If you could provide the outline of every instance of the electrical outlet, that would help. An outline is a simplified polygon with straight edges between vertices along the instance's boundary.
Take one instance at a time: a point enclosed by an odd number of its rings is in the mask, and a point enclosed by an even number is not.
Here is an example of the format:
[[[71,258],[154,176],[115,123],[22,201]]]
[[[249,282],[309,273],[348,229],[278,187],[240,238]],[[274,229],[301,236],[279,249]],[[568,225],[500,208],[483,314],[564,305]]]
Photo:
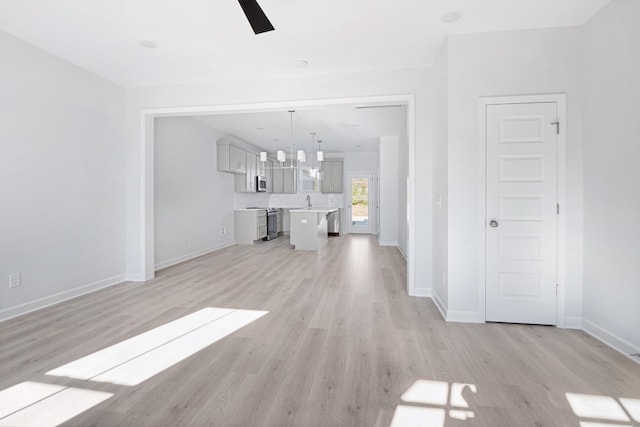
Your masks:
[[[222,226],[221,229],[221,235],[226,235],[226,227]]]
[[[21,286],[21,273],[17,272],[19,273],[13,273],[9,275],[9,288],[13,288]]]

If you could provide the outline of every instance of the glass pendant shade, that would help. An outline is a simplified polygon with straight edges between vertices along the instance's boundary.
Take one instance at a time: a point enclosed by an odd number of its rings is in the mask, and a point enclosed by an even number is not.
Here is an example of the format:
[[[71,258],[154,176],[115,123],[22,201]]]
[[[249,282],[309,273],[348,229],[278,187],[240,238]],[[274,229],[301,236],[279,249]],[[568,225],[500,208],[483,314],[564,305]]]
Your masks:
[[[324,153],[321,151],[317,151],[316,155],[317,157],[317,161],[322,162],[324,159]]]
[[[260,152],[260,161],[265,162],[267,161],[267,152]]]
[[[277,160],[282,163],[284,163],[286,160],[286,155],[284,151],[282,150],[277,150]]]
[[[300,162],[305,162],[306,160],[306,155],[305,151],[302,150],[298,150],[297,153],[297,160]]]

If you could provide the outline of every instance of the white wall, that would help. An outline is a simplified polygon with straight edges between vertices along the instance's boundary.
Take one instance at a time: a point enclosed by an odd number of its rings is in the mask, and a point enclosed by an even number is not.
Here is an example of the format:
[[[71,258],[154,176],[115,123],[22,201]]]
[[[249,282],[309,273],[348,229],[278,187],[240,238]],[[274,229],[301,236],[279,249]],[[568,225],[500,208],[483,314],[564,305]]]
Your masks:
[[[379,216],[379,241],[380,245],[393,246],[398,246],[398,209],[399,199],[398,195],[399,167],[399,140],[398,136],[381,136],[379,143]]]
[[[271,102],[279,101],[407,94],[415,94],[415,134],[416,146],[415,160],[430,171],[431,155],[431,142],[428,88],[429,69],[412,69],[333,75],[311,76],[295,78],[229,82],[138,88],[127,90],[127,126],[126,130],[127,150],[127,273],[142,279],[148,266],[142,265],[141,253],[145,250],[151,250],[141,240],[141,217],[147,207],[143,204],[141,178],[147,179],[152,171],[140,169],[140,156],[142,152],[140,110],[146,108],[183,107]],[[423,215],[423,220],[416,223],[416,229],[411,231],[416,235],[416,286],[423,294],[431,291],[431,173],[421,173],[416,176],[415,186],[419,189],[414,207]]]
[[[4,33],[0,33],[0,155],[2,165],[0,174],[0,319],[28,311],[94,289],[123,281],[125,271],[125,200],[124,89]],[[10,289],[7,285],[9,273],[22,273],[22,287]]]
[[[448,186],[447,178],[448,170],[448,43],[445,43],[433,67],[433,75],[432,88],[434,108],[434,115],[433,180],[433,299],[446,317],[448,306],[448,289],[446,283],[448,272]]]
[[[640,1],[613,1],[592,19],[582,30],[583,41],[585,80],[584,124],[584,245],[584,328],[627,352],[640,352],[640,169],[637,164],[640,156],[640,28],[637,21],[640,16]]]
[[[451,36],[448,42],[448,222],[449,313],[458,318],[479,319],[478,312],[484,302],[479,293],[478,277],[479,257],[479,151],[478,98],[486,96],[555,93],[566,93],[568,101],[567,148],[567,262],[566,315],[577,320],[582,314],[582,116],[580,52],[580,28],[548,29]]]
[[[155,119],[155,260],[156,268],[162,268],[227,246],[234,243],[234,174],[217,172],[217,148],[216,141],[224,135],[188,117],[175,117]],[[221,234],[221,227],[225,227],[226,234]]]

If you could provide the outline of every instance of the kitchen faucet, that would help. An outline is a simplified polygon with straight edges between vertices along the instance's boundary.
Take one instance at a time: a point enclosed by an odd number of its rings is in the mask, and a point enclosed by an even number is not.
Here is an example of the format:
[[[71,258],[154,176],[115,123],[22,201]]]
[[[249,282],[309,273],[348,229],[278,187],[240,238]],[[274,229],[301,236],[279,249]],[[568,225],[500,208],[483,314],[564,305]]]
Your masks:
[[[306,198],[307,204],[307,208],[311,208],[312,207],[310,195],[307,195]]]

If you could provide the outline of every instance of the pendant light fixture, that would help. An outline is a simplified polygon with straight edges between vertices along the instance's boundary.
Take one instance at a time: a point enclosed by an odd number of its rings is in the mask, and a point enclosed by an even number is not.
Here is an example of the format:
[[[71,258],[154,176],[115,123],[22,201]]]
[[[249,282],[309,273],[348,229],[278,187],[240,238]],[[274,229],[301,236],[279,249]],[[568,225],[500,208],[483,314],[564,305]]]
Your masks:
[[[317,173],[317,179],[321,181],[322,180],[324,179],[324,172],[322,169],[322,163],[324,160],[324,154],[322,150],[321,151],[321,146],[322,140],[318,140],[318,150],[316,153],[316,160],[318,161],[319,165]]]
[[[293,145],[294,145],[293,132],[293,115],[295,112],[295,110],[289,110],[290,116],[290,164],[287,168],[295,169],[299,167],[299,164],[306,162],[306,154],[304,150],[297,150],[297,164],[294,164]],[[283,168],[286,161],[286,154],[284,150],[277,150],[276,155],[276,159],[280,164],[280,168]],[[268,158],[268,153],[263,151],[264,152],[260,152],[260,159],[262,162],[266,162]]]

